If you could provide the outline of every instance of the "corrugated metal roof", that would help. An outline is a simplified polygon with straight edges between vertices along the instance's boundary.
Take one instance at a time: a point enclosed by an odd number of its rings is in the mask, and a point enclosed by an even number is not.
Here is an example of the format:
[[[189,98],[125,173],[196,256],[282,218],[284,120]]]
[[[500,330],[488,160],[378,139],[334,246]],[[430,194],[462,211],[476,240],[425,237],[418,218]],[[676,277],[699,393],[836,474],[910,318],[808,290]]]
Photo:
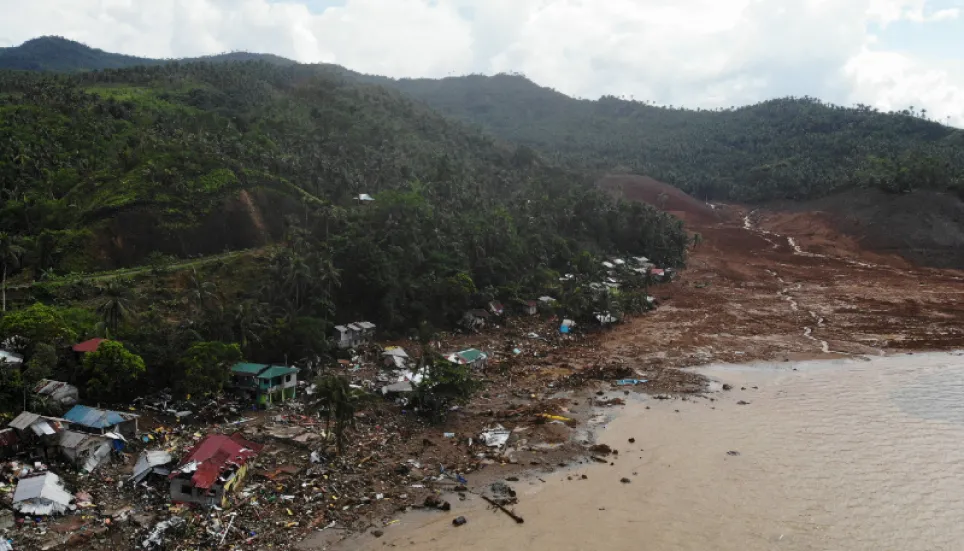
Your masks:
[[[234,365],[231,369],[232,373],[243,375],[256,375],[270,366],[266,364],[254,363],[239,363]]]
[[[90,428],[101,429],[110,427],[139,417],[138,415],[130,413],[125,413],[109,410],[103,410],[82,405],[76,405],[64,415],[65,419],[73,423]]]
[[[24,411],[7,424],[11,427],[22,431],[28,428],[41,417],[39,414]]]
[[[270,366],[268,369],[258,375],[258,379],[271,379],[277,377],[299,372],[300,370],[297,368],[282,366]]]
[[[363,322],[357,322],[357,325],[361,328],[366,330],[370,329],[374,329],[376,327],[373,323],[365,321],[361,321]]]
[[[386,347],[383,353],[384,356],[393,356],[403,358],[409,358],[407,353],[402,347],[394,346]]]
[[[20,479],[15,491],[13,502],[14,508],[24,514],[31,514],[46,515],[54,512],[61,513],[66,511],[74,497],[64,489],[62,481],[56,474],[48,472],[43,475]]]
[[[62,433],[59,442],[59,446],[65,448],[78,448],[90,435],[80,432],[67,430]]]
[[[101,343],[108,339],[98,338],[94,338],[74,345],[72,348],[74,352],[83,353],[93,352],[93,351],[97,350]]]
[[[478,360],[485,360],[488,356],[483,352],[473,348],[472,348],[450,354],[446,358],[453,363],[464,364],[473,363]]]
[[[172,476],[182,472],[194,472],[191,479],[193,485],[198,488],[207,489],[211,487],[221,472],[231,464],[242,465],[259,453],[264,446],[245,440],[236,434],[229,437],[222,434],[207,435],[183,460]]]
[[[79,395],[78,388],[65,382],[45,379],[42,379],[35,387],[34,392],[38,394],[49,396],[56,401],[64,405],[73,405],[78,401]]]
[[[143,452],[140,456],[133,470],[133,474],[131,478],[134,482],[139,482],[148,476],[151,472],[160,471],[168,475],[169,471],[159,468],[172,462],[173,458],[169,452],[162,450],[152,450]]]

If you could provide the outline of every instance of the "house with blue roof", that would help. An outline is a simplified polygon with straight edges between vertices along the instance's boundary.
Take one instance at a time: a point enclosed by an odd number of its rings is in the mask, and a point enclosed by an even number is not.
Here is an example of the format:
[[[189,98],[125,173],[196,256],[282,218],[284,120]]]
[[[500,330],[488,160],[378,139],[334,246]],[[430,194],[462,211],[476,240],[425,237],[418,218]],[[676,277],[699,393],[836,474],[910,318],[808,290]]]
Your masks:
[[[280,365],[275,365],[252,363],[239,363],[231,368],[235,390],[256,401],[258,405],[265,407],[291,399],[295,398],[296,394],[298,368]]]
[[[100,409],[82,405],[76,405],[64,415],[64,419],[70,423],[73,429],[92,434],[106,435],[110,433],[119,434],[128,438],[134,438],[138,431],[137,420],[139,416],[132,413]]]

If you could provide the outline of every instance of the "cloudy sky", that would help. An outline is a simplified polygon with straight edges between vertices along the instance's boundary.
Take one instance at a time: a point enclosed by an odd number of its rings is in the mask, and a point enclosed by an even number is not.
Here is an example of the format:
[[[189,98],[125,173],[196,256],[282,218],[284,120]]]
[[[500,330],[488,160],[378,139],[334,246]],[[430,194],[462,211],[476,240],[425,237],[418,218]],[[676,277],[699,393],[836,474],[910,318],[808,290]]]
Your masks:
[[[595,98],[603,94],[630,96],[661,104],[708,108],[746,104],[776,96],[809,95],[842,104],[866,103],[884,109],[924,108],[930,118],[964,127],[964,0],[0,0],[0,46],[12,46],[39,35],[56,34],[110,51],[153,57],[184,57],[238,50],[269,52],[304,62],[334,62],[358,71],[398,77],[437,77],[470,73],[522,72],[538,83],[577,97]]]

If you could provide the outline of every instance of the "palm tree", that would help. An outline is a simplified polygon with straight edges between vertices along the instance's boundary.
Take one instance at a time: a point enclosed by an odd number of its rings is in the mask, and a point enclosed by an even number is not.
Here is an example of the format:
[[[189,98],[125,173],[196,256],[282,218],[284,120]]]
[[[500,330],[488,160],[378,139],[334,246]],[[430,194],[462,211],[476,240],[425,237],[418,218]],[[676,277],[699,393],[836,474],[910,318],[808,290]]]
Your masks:
[[[197,311],[203,310],[206,305],[212,300],[217,302],[218,298],[216,285],[212,282],[204,280],[202,276],[197,273],[196,269],[192,269],[192,272],[190,276],[187,294],[188,301],[193,304]]]
[[[129,318],[133,311],[131,305],[129,288],[115,281],[111,281],[103,291],[103,295],[106,299],[97,307],[97,312],[102,316],[102,320],[107,331],[107,336],[116,331],[121,322]]]
[[[364,394],[360,390],[352,389],[347,378],[335,375],[326,375],[316,379],[317,391],[319,398],[318,406],[324,406],[323,413],[326,424],[326,432],[331,430],[333,420],[334,426],[333,432],[336,440],[339,455],[343,450],[346,429],[354,426],[355,413]]]
[[[0,294],[2,294],[2,307],[0,307],[0,311],[6,311],[6,280],[8,271],[11,267],[16,268],[20,266],[20,256],[24,253],[24,249],[15,242],[14,237],[5,232],[0,232],[0,265],[2,265],[2,279],[0,279]]]

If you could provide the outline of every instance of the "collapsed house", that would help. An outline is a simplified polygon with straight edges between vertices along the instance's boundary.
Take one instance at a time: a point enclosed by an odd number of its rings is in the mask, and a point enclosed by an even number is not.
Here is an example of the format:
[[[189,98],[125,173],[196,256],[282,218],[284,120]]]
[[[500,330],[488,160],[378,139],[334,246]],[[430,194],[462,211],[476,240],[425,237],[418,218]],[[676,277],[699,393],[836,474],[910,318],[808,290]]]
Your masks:
[[[490,316],[488,311],[480,309],[474,309],[466,312],[463,316],[461,322],[464,327],[471,330],[479,330],[484,329],[489,320]]]
[[[154,475],[168,477],[171,472],[170,465],[173,461],[173,457],[169,452],[162,450],[143,451],[134,467],[132,476],[129,478],[133,483],[137,484],[144,480],[149,476]]]
[[[59,434],[67,428],[68,422],[64,419],[39,415],[35,413],[25,411],[9,422],[8,426],[16,431],[21,445],[25,448],[40,448],[46,456],[48,448],[55,448],[59,443]]]
[[[389,368],[398,369],[403,369],[406,367],[409,357],[404,349],[400,347],[386,347],[382,354],[385,366]]]
[[[285,401],[296,397],[297,380],[298,368],[285,366],[253,363],[237,363],[231,370],[235,390],[262,406],[267,406]]]
[[[138,414],[99,409],[81,405],[76,405],[63,416],[67,421],[74,425],[77,430],[93,434],[106,435],[115,439],[132,438],[136,436],[138,431]]]
[[[105,436],[70,430],[66,430],[61,433],[59,444],[61,454],[65,457],[80,470],[88,473],[92,472],[100,465],[109,458],[112,450],[121,446],[123,441]]]
[[[77,387],[64,382],[45,379],[41,379],[34,388],[34,393],[38,395],[46,397],[62,406],[72,406],[78,403],[79,399],[79,391]]]
[[[207,506],[226,506],[228,493],[239,486],[247,473],[251,460],[259,454],[264,446],[244,440],[239,434],[232,435],[214,434],[206,437],[184,458],[180,464],[170,475],[170,493],[172,501],[179,502],[195,503]]]
[[[20,513],[26,515],[44,516],[54,514],[62,514],[72,508],[73,496],[65,489],[62,481],[56,474],[49,472],[20,479],[16,488],[13,499],[13,508]]]
[[[453,363],[461,365],[466,365],[475,369],[481,369],[485,367],[487,362],[488,356],[483,352],[474,348],[471,348],[453,353],[446,356],[447,360]]]
[[[335,326],[335,337],[338,347],[343,349],[352,348],[365,344],[371,343],[374,337],[375,325],[366,321],[356,322],[345,325],[339,325]]]

